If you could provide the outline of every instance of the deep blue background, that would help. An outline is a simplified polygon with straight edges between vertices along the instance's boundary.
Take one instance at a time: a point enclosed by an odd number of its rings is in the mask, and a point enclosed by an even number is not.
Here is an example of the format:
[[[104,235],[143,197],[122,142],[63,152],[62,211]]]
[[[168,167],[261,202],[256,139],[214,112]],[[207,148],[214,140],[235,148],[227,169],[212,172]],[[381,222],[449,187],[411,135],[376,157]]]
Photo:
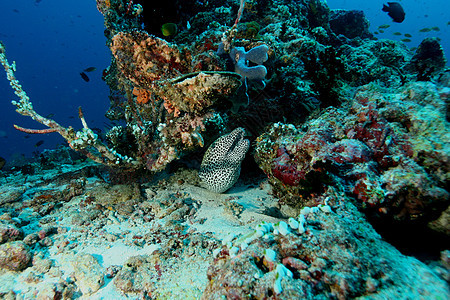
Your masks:
[[[6,46],[8,59],[17,61],[17,77],[30,97],[37,112],[43,115],[54,114],[53,119],[65,126],[71,125],[76,128],[82,128],[77,115],[78,106],[82,106],[89,127],[104,128],[104,122],[109,122],[103,115],[109,106],[109,89],[101,79],[102,70],[110,64],[110,53],[105,44],[106,40],[103,35],[103,16],[97,11],[95,0],[43,0],[37,3],[33,0],[0,0],[0,38]],[[404,38],[392,35],[396,31],[413,34],[412,42],[407,45],[413,47],[418,45],[423,38],[430,36],[440,37],[448,58],[450,57],[449,16],[450,5],[448,0],[406,0],[400,1],[406,12],[406,19],[402,24],[393,23],[386,13],[381,11],[382,5],[388,1],[370,0],[328,0],[330,8],[356,9],[364,11],[371,24],[371,30],[375,31],[379,25],[386,24],[392,25],[379,38],[399,39]],[[40,151],[44,148],[52,148],[65,141],[56,133],[44,135],[28,135],[13,129],[12,124],[33,128],[45,128],[29,118],[18,115],[10,100],[18,100],[10,87],[3,70],[0,70],[0,95],[1,107],[0,130],[0,156],[9,159],[15,154],[31,155],[33,151]],[[88,74],[90,82],[84,82],[79,74],[84,69],[91,66],[97,67],[97,71]],[[441,32],[419,33],[419,29],[432,26],[440,26]],[[38,140],[44,140],[44,144],[39,147],[34,146]]]
[[[450,0],[445,0],[372,0],[327,0],[328,6],[333,9],[340,8],[350,10],[363,10],[370,23],[370,32],[377,31],[379,25],[387,24],[391,25],[383,34],[374,35],[380,39],[402,40],[406,37],[393,35],[394,32],[408,33],[412,35],[411,42],[405,43],[408,47],[417,47],[424,38],[429,37],[437,37],[441,38],[441,45],[443,46],[447,59],[450,58],[450,26],[446,24],[450,21]],[[405,10],[405,20],[401,23],[396,23],[388,16],[386,12],[381,11],[382,7],[388,2],[399,2]],[[419,29],[436,26],[440,28],[439,32],[434,31],[425,33],[419,32]]]

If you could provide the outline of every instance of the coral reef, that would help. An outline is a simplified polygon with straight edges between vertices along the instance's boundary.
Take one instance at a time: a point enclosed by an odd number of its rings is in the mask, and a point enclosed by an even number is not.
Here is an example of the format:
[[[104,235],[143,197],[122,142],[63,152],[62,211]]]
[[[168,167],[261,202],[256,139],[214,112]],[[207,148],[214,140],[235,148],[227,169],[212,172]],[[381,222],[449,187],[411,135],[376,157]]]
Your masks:
[[[433,65],[433,71],[424,69],[433,53],[440,53],[438,41],[424,41],[415,56],[402,43],[384,40],[376,41],[368,30],[367,21],[362,13],[356,11],[330,10],[324,1],[315,0],[277,2],[273,1],[245,1],[225,3],[213,1],[203,6],[194,1],[179,3],[171,1],[157,9],[150,9],[143,1],[99,0],[96,6],[105,18],[105,36],[112,55],[111,65],[104,71],[103,77],[111,90],[111,106],[106,115],[113,120],[124,120],[127,126],[112,128],[104,142],[88,127],[80,110],[83,129],[77,132],[70,127],[66,128],[36,113],[14,76],[14,66],[8,63],[2,46],[2,62],[21,101],[16,103],[19,112],[31,117],[50,128],[41,130],[29,130],[16,126],[19,130],[36,133],[58,132],[68,141],[70,146],[98,162],[130,170],[145,168],[152,171],[161,171],[174,160],[196,152],[203,152],[202,147],[211,143],[222,133],[229,132],[239,126],[244,127],[256,136],[260,135],[266,126],[285,118],[288,123],[301,122],[321,108],[342,104],[348,95],[348,86],[354,87],[378,80],[392,87],[403,85],[409,79],[415,77],[426,81],[439,74],[445,61],[441,56]],[[164,37],[156,26],[159,12],[163,12],[184,23],[174,37]],[[245,78],[263,82],[264,92],[260,84],[246,83]]]
[[[448,298],[449,246],[440,241],[449,235],[449,117],[450,77],[438,39],[425,39],[415,52],[401,42],[374,39],[362,11],[330,10],[323,0],[166,1],[160,5],[140,0],[97,0],[97,8],[104,17],[106,45],[111,49],[111,64],[103,72],[103,79],[110,89],[110,107],[105,115],[115,123],[103,138],[88,126],[80,107],[78,113],[83,129],[76,131],[38,113],[16,77],[16,65],[7,60],[4,44],[0,44],[0,61],[19,100],[12,102],[18,112],[44,125],[46,129],[15,128],[26,133],[40,134],[58,132],[70,146],[42,153],[36,160],[16,167],[2,166],[0,181],[0,297],[53,299],[86,298],[122,299],[127,298],[190,299],[233,298],[304,299],[353,298]],[[427,249],[437,261],[428,265],[402,254],[403,248],[393,242],[404,235],[414,250]],[[169,21],[177,25],[177,33],[165,37],[160,27]],[[435,249],[419,238],[425,229],[440,244]],[[401,233],[391,239],[390,231]],[[238,182],[242,167],[244,179]]]
[[[353,38],[359,37],[363,39],[368,38],[373,38],[373,34],[369,30],[369,22],[365,17],[363,11],[357,11],[355,10],[349,11],[341,9],[336,9],[330,11],[330,18],[329,22],[331,30],[337,35],[341,34],[350,39],[355,39]]]
[[[410,66],[417,74],[417,80],[424,81],[428,81],[434,76],[442,71],[445,67],[447,62],[442,47],[436,38],[425,38],[419,45],[415,53],[410,62]]]
[[[393,92],[387,92],[373,84],[359,88],[354,98],[343,108],[331,108],[325,111],[317,118],[305,123],[303,130],[294,126],[277,123],[273,125],[267,133],[258,137],[255,157],[273,185],[275,192],[284,203],[299,207],[315,204],[315,196],[322,194],[327,185],[333,185],[353,194],[365,211],[369,211],[385,220],[404,222],[422,222],[427,223],[437,219],[448,206],[449,194],[447,190],[449,169],[448,164],[450,151],[448,124],[446,120],[446,99],[448,95],[448,88],[439,87],[430,83],[411,83]]]

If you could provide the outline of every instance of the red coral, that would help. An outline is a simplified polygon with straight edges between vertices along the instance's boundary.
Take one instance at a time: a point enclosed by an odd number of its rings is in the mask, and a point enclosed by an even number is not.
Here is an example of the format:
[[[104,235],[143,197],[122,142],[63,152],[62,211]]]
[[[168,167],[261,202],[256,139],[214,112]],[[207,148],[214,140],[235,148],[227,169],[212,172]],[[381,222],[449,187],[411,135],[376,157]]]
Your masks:
[[[380,117],[376,104],[366,98],[358,99],[357,97],[358,102],[353,105],[352,111],[358,111],[358,123],[346,128],[345,133],[352,138],[364,142],[373,152],[373,158],[379,165],[381,169],[385,169],[398,165],[398,162],[393,159],[393,154],[400,152],[404,155],[411,157],[412,155],[412,147],[406,136],[397,136],[392,128],[386,119]]]
[[[326,147],[328,143],[333,141],[332,134],[332,129],[327,127],[315,128],[305,133],[302,138],[300,142],[296,144],[297,151],[307,151],[311,155],[318,152],[322,149]]]
[[[284,147],[280,147],[277,151],[277,158],[274,159],[273,162],[274,165],[272,169],[272,173],[274,176],[285,184],[292,186],[297,186],[303,180],[305,180],[305,171],[301,171],[297,170],[296,164],[292,161],[289,155]]]

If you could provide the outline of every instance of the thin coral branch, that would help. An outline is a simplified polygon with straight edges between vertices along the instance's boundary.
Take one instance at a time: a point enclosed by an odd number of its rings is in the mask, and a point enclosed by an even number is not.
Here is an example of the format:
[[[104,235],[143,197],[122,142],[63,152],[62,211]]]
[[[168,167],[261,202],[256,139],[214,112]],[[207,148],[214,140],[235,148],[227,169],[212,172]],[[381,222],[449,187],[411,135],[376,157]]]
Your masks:
[[[125,13],[126,16],[130,11],[133,3],[133,0],[130,0],[128,4],[127,9]]]
[[[223,48],[225,52],[229,52],[230,48],[231,50],[231,45],[234,38],[236,36],[238,23],[239,23],[242,16],[245,4],[245,0],[240,0],[240,6],[238,12],[237,17],[233,26],[229,29],[225,31],[222,37]]]
[[[31,134],[45,134],[55,132],[57,132],[57,130],[53,128],[43,129],[30,129],[21,127],[15,124],[14,123],[14,128],[20,131]]]
[[[13,101],[11,103],[17,107],[16,111],[22,115],[31,117],[34,120],[52,129],[56,132],[60,133],[65,139],[69,139],[69,131],[65,128],[56,122],[50,119],[44,117],[35,112],[32,104],[29,98],[23,89],[19,82],[15,77],[15,73],[16,69],[15,62],[10,65],[6,57],[6,52],[3,44],[0,42],[0,61],[4,68],[11,86],[16,94],[20,100],[19,102]]]
[[[88,129],[88,127],[84,117],[84,114],[83,114],[81,106],[79,106],[78,110],[79,110],[78,112],[80,120],[81,120],[83,127],[83,128]]]
[[[20,114],[31,117],[34,120],[50,128],[47,129],[29,129],[14,125],[17,130],[29,133],[43,133],[58,132],[68,143],[71,148],[80,152],[95,161],[107,165],[117,165],[131,167],[138,163],[131,158],[122,155],[111,149],[101,142],[97,135],[88,127],[80,106],[79,111],[79,115],[84,128],[79,131],[75,131],[72,127],[66,128],[51,119],[46,118],[37,113],[34,109],[32,103],[15,76],[16,67],[14,61],[11,65],[7,59],[4,45],[0,42],[0,62],[4,68],[11,86],[20,100],[19,102],[13,101],[11,103],[17,107],[16,111]]]
[[[240,8],[239,6],[238,14],[233,27],[236,27],[238,24],[241,18],[244,8],[245,4],[245,0],[240,0]]]

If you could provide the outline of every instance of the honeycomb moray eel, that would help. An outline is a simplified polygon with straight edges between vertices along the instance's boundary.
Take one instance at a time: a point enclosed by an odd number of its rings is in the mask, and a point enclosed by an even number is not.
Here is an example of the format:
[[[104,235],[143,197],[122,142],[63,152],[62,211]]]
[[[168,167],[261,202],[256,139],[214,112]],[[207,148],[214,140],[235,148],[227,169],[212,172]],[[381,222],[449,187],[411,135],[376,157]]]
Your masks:
[[[243,128],[237,128],[230,133],[219,138],[211,144],[204,156],[199,174],[199,176],[206,188],[211,191],[217,193],[223,193],[233,186],[239,178],[241,168],[241,164],[250,145],[249,140],[244,139],[245,131]]]

